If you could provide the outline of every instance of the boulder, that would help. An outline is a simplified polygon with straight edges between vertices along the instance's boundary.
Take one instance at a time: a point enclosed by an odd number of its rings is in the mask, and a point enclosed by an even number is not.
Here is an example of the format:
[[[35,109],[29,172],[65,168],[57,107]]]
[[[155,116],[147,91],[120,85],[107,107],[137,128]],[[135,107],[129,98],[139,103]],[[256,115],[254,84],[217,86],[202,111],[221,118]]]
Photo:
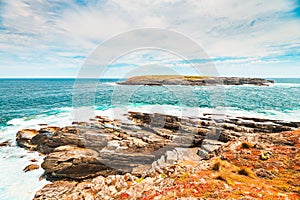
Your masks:
[[[201,158],[206,160],[211,158],[212,157],[219,155],[221,151],[222,147],[224,144],[223,142],[214,140],[206,139],[205,138],[202,142],[202,144],[201,149],[198,150],[197,155],[201,157]]]
[[[81,179],[93,177],[98,176],[96,175],[107,174],[105,175],[116,173],[114,170],[102,163],[100,158],[98,152],[90,149],[77,147],[75,146],[68,145],[64,146],[61,146],[54,149],[52,153],[48,154],[42,164],[42,167],[45,171],[46,177],[49,179],[65,178],[76,179]]]
[[[0,143],[0,147],[9,146],[10,146],[10,144],[9,140],[5,141]]]
[[[31,142],[32,138],[40,133],[37,130],[33,129],[24,129],[20,131],[19,131],[16,136],[16,141],[18,146],[25,148],[32,149],[36,147],[36,145],[33,145]]]
[[[31,164],[27,166],[22,170],[25,172],[25,173],[29,171],[32,171],[40,168],[40,166],[36,164]]]
[[[262,168],[260,169],[255,170],[255,174],[259,177],[268,179],[272,179],[275,178],[275,175],[271,172],[265,169]]]

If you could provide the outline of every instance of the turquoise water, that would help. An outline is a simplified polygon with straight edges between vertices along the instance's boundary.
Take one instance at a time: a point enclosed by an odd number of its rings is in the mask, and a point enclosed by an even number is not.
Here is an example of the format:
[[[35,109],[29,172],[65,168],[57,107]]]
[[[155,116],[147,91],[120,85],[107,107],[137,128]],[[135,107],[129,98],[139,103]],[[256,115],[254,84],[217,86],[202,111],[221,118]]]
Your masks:
[[[95,108],[102,110],[115,106],[130,105],[168,105],[188,107],[213,108],[216,106],[222,106],[233,110],[250,111],[261,113],[266,113],[274,111],[280,113],[287,113],[300,110],[300,79],[273,79],[277,82],[274,86],[268,87],[240,86],[226,86],[219,92],[215,92],[213,87],[197,87],[193,88],[181,86],[159,87],[136,87],[134,90],[129,88],[135,86],[122,86],[124,94],[128,91],[133,92],[128,101],[118,101],[118,96],[121,100],[122,93],[117,94],[113,93],[116,87],[121,87],[113,84],[118,79],[104,79],[99,82],[96,92]],[[74,79],[0,79],[0,127],[5,127],[10,120],[17,118],[31,119],[38,115],[54,115],[61,112],[64,112],[64,108],[72,108],[72,96]],[[86,88],[93,84],[96,80],[85,80]],[[216,103],[216,98],[222,99]],[[217,93],[215,98],[214,93]]]
[[[80,96],[77,106],[87,106],[84,102],[85,97],[90,95],[89,89],[97,82],[97,86],[92,106],[100,114],[108,115],[112,109],[122,108],[131,109],[136,109],[142,111],[153,111],[153,106],[159,107],[154,111],[160,112],[167,111],[171,114],[178,114],[181,108],[187,109],[195,107],[199,108],[201,112],[211,112],[215,109],[220,108],[227,114],[233,115],[237,115],[273,118],[287,120],[300,121],[300,79],[274,79],[276,83],[270,87],[262,86],[264,87],[246,85],[242,86],[207,87],[173,86],[161,86],[157,87],[145,86],[126,86],[116,85],[117,79],[104,79],[100,81],[96,80],[81,80],[83,87],[79,92]],[[37,124],[45,124],[60,126],[70,125],[72,121],[72,103],[74,79],[0,79],[0,142],[9,141],[12,145],[8,147],[0,147],[0,200],[19,199],[31,199],[36,191],[42,187],[47,181],[38,181],[39,176],[43,173],[42,169],[26,173],[22,171],[24,167],[30,163],[29,159],[36,158],[42,161],[38,154],[29,152],[16,146],[15,141],[15,136],[17,131],[24,128],[40,128]]]

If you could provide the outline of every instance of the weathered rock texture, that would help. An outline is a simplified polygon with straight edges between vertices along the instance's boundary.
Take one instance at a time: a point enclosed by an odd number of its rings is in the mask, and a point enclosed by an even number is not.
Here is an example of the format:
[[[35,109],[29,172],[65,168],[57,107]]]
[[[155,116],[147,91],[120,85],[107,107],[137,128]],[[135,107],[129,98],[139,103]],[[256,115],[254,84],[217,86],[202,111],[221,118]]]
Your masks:
[[[48,127],[38,130],[22,130],[17,133],[17,142],[22,147],[38,151],[46,155],[41,167],[45,170],[45,178],[56,182],[47,186],[36,194],[36,199],[51,198],[52,192],[56,194],[60,199],[108,199],[125,195],[124,190],[141,177],[156,177],[160,174],[185,173],[179,170],[185,169],[177,165],[181,163],[194,163],[204,166],[214,157],[220,156],[225,159],[223,152],[231,148],[235,148],[235,144],[241,141],[252,141],[253,145],[245,143],[244,147],[264,149],[266,144],[281,145],[292,147],[298,142],[285,136],[283,132],[295,130],[300,127],[300,123],[254,118],[225,116],[221,119],[214,119],[214,114],[206,114],[202,117],[179,117],[170,115],[129,112],[128,116],[129,122],[110,120],[99,116],[90,122],[77,122],[70,126],[61,128],[57,127]],[[258,177],[273,179],[274,177],[272,172],[261,170],[255,170]],[[149,191],[155,179],[148,179],[148,184],[139,187],[145,187]],[[260,156],[268,159],[273,155],[263,151]],[[133,193],[141,190],[134,188]],[[130,196],[134,198],[139,196]]]
[[[293,147],[284,143],[274,144],[272,137],[267,137],[262,141],[258,135],[252,137],[251,142],[247,141],[230,141],[223,150],[220,156],[207,160],[196,161],[188,160],[171,165],[167,167],[159,174],[150,175],[143,178],[139,178],[130,174],[120,175],[99,176],[79,182],[75,181],[56,181],[52,184],[48,184],[42,189],[36,193],[34,200],[47,199],[156,199],[289,199],[291,200],[300,198],[299,172],[300,166],[299,162],[300,160],[300,131],[277,133],[275,135],[285,141],[294,141]],[[272,152],[272,157],[266,160],[260,160],[260,154],[266,151]]]
[[[274,81],[273,80],[269,80],[258,78],[253,78],[231,77],[218,77],[196,76],[188,76],[168,75],[152,75],[147,76],[138,76],[127,79],[125,82],[118,83],[120,84],[127,85],[151,85],[155,86],[164,85],[196,85],[200,86],[223,85],[241,85],[248,84],[261,86],[268,85],[274,83]]]

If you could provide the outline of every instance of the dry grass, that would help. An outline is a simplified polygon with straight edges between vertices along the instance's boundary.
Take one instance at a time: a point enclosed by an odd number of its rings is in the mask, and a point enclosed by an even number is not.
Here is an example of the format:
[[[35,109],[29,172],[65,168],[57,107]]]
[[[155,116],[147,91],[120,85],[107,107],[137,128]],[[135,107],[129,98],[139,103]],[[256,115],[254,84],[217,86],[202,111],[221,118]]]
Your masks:
[[[247,142],[242,142],[241,144],[241,148],[250,149],[248,148],[253,148],[255,145],[253,143]]]
[[[225,160],[217,158],[207,161],[211,165],[206,169],[200,169],[193,172],[189,171],[185,171],[179,176],[172,176],[174,182],[163,188],[150,190],[144,193],[144,199],[172,199],[189,198],[212,199],[286,199],[294,200],[300,199],[300,147],[300,131],[286,132],[284,137],[296,142],[294,147],[282,145],[269,144],[267,149],[262,150],[255,148],[253,144],[249,142],[244,142],[240,145],[232,145],[236,148],[227,147],[224,151],[222,156]],[[263,169],[270,172],[276,176],[272,179],[258,177],[254,172],[258,169]],[[261,153],[267,154],[266,151],[273,154],[266,160],[260,160]],[[162,180],[167,181],[172,177],[168,176]],[[245,154],[245,151],[250,152],[249,154]],[[191,161],[192,166],[196,165]],[[184,164],[188,165],[189,161]]]

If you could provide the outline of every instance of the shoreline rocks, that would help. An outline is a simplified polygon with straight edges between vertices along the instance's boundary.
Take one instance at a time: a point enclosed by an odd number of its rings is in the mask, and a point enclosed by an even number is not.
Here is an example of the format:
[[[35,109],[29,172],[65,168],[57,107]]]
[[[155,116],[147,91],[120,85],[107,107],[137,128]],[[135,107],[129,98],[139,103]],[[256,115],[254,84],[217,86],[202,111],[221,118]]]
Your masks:
[[[26,129],[18,132],[16,138],[17,144],[21,147],[37,151],[45,155],[45,159],[41,166],[45,171],[44,178],[54,182],[37,193],[35,199],[41,199],[46,196],[45,192],[53,191],[57,192],[63,188],[55,183],[61,183],[73,192],[65,197],[70,199],[72,195],[79,195],[76,191],[82,187],[81,183],[85,182],[90,187],[101,187],[93,183],[94,180],[106,180],[113,176],[114,183],[122,179],[117,187],[110,188],[109,184],[103,183],[106,189],[102,191],[104,196],[109,194],[121,195],[122,187],[124,177],[129,174],[139,180],[148,177],[156,177],[162,174],[178,173],[172,169],[182,163],[194,163],[198,166],[208,162],[218,156],[227,159],[223,153],[229,148],[236,148],[231,144],[243,141],[251,141],[254,145],[249,145],[248,152],[252,148],[260,146],[260,154],[264,152],[264,146],[269,144],[293,147],[297,142],[284,137],[284,131],[293,131],[300,127],[300,123],[255,118],[224,116],[223,119],[215,119],[211,113],[201,117],[180,117],[155,113],[153,114],[137,112],[129,112],[126,117],[133,123],[111,120],[98,116],[89,122],[74,122],[72,126],[62,127],[43,127],[39,130]],[[267,171],[257,170],[256,174],[260,177],[274,177]],[[261,162],[270,160],[262,160],[258,158]]]
[[[31,149],[36,147],[35,146],[35,145],[31,143],[32,138],[37,135],[39,134],[37,130],[33,129],[24,129],[20,131],[19,131],[16,136],[16,139],[17,145],[23,148]]]
[[[25,173],[31,171],[35,170],[40,168],[40,166],[36,164],[31,164],[27,166],[22,170],[25,172]]]

